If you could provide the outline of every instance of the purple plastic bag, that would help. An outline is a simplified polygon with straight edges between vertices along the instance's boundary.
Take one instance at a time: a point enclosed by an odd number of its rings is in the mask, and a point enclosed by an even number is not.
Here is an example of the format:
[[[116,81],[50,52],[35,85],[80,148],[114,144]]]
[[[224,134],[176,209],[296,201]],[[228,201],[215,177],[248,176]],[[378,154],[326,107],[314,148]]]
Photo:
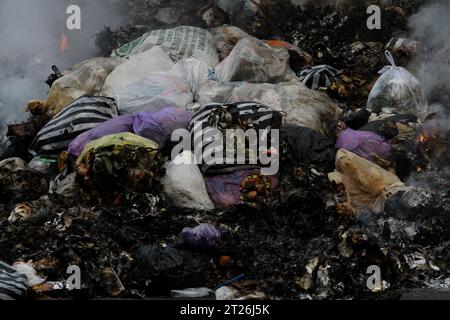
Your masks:
[[[175,129],[181,128],[185,128],[193,115],[192,113],[175,107],[167,107],[155,112],[142,112],[135,114],[127,114],[111,119],[80,135],[69,145],[69,153],[77,157],[81,154],[85,146],[90,142],[108,135],[128,132],[133,133],[154,141],[162,145],[166,136],[170,136]]]
[[[351,129],[347,129],[340,134],[337,141],[336,146],[337,148],[346,150],[354,153],[361,157],[371,161],[373,161],[375,156],[381,157],[381,158],[389,160],[392,155],[392,146],[387,140],[380,136],[374,133],[366,131],[356,131]]]
[[[193,115],[192,113],[182,109],[174,107],[167,107],[155,112],[141,112],[135,115],[135,119],[133,123],[133,132],[138,135],[154,141],[160,145],[164,143],[166,137],[170,136],[175,129],[186,128]]]
[[[102,123],[94,128],[80,135],[69,145],[68,152],[76,157],[80,156],[85,146],[92,141],[96,140],[103,137],[107,135],[129,132],[132,132],[132,127],[134,119],[134,115],[130,114],[125,115],[114,118]]]
[[[260,173],[260,170],[240,170],[229,174],[221,175],[208,176],[204,178],[206,188],[210,197],[216,208],[227,208],[232,206],[244,204],[244,202],[241,198],[242,195],[241,190],[241,184],[244,179],[249,176]],[[279,180],[277,176],[268,176],[271,182],[271,188],[273,192],[279,185]]]
[[[210,224],[203,223],[198,226],[194,228],[184,228],[181,233],[181,237],[186,244],[194,249],[205,250],[209,250],[217,248],[230,234],[228,230],[221,228],[215,226]]]

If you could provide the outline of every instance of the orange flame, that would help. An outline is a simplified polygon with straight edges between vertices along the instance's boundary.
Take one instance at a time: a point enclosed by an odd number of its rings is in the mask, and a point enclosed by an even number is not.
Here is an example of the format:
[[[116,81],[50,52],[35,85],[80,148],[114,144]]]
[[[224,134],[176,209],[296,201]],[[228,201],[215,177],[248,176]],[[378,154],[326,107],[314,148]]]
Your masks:
[[[421,133],[419,137],[419,142],[422,144],[426,143],[429,139],[428,138],[424,133]]]
[[[61,54],[65,54],[64,53],[69,47],[69,40],[66,34],[64,33],[62,33],[60,43],[59,50]]]

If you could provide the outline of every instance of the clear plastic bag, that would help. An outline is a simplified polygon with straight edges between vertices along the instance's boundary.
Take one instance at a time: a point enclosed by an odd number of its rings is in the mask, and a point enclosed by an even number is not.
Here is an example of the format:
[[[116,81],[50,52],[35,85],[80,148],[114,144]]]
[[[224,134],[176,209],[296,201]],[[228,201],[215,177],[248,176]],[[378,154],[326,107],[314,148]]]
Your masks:
[[[233,103],[237,101],[251,101],[263,104],[277,111],[281,111],[285,113],[284,123],[300,125],[312,129],[330,137],[335,137],[337,125],[342,112],[338,105],[325,94],[308,88],[302,83],[298,81],[294,81],[276,84],[271,84],[265,83],[259,84],[243,82],[231,82],[223,83],[211,81],[198,92],[197,99],[200,104],[203,105],[213,102],[222,103]]]
[[[85,95],[90,95],[95,96],[99,95],[103,87],[105,80],[112,71],[125,61],[120,58],[100,58],[90,59],[72,67],[63,73],[63,76],[54,82],[50,90],[46,99],[43,103],[49,115],[53,116],[57,114],[76,100]]]
[[[236,81],[246,81],[252,83],[278,83],[287,81],[294,78],[293,72],[290,68],[289,63],[289,52],[284,48],[273,48],[261,41],[254,41],[244,38],[235,46],[227,58],[220,63],[216,68],[216,75],[219,81],[223,82]]]
[[[391,66],[387,66],[380,71],[381,76],[375,84],[369,96],[367,107],[368,110],[375,113],[381,113],[383,109],[390,109],[399,114],[413,114],[419,117],[427,112],[428,104],[423,90],[417,78],[404,68],[396,66],[393,56],[388,50],[385,54]]]

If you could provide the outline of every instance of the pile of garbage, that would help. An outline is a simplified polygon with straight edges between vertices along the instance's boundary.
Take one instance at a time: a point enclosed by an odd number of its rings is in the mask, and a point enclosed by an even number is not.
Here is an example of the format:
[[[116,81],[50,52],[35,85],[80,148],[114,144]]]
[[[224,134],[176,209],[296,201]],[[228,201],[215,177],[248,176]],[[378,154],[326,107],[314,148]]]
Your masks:
[[[96,39],[108,56],[91,58],[53,76],[46,99],[29,101],[30,121],[8,127],[7,141],[1,142],[0,186],[0,298],[140,298],[153,297],[237,299],[317,299],[380,298],[408,288],[449,288],[450,216],[450,131],[441,128],[447,110],[431,106],[418,78],[399,64],[398,47],[406,41],[365,42],[347,22],[357,20],[357,7],[350,11],[330,7],[301,9],[279,1],[261,1],[260,6],[230,12],[216,6],[201,7],[200,21],[183,21],[199,14],[182,15],[174,8],[136,0],[134,7],[146,6],[147,19],[157,19],[162,26],[148,30],[135,26],[116,31],[106,30]],[[198,153],[228,158],[225,144],[213,145],[211,137],[230,129],[254,129],[259,140],[269,134],[270,145],[256,151],[272,160],[278,158],[279,170],[267,175],[263,156],[251,162],[255,149],[247,147],[248,137],[236,142],[245,146],[243,161],[235,163],[198,163]],[[413,9],[384,5],[394,21],[407,18]],[[367,269],[377,265],[383,279],[369,287]],[[68,267],[81,269],[81,285],[74,290]],[[276,23],[286,4],[293,7],[287,24]],[[253,18],[244,31],[234,17],[245,14]],[[189,147],[178,151],[180,141],[185,137]],[[270,18],[267,13],[269,7],[277,7]],[[323,23],[310,29],[322,17]]]

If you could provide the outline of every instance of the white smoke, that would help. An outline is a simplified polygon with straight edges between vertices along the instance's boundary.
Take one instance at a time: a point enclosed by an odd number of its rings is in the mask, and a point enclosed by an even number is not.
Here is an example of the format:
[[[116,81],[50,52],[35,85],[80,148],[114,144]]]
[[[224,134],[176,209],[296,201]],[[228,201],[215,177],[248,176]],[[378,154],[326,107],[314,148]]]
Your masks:
[[[24,120],[27,116],[25,109],[26,101],[33,99],[41,99],[45,97],[49,87],[44,82],[51,71],[51,66],[55,64],[63,70],[68,67],[85,59],[93,56],[97,53],[92,43],[93,34],[102,30],[104,26],[119,27],[123,22],[126,14],[115,9],[120,1],[116,0],[99,1],[77,0],[0,0],[0,43],[2,47],[0,51],[0,132],[7,123]],[[69,5],[79,5],[81,9],[81,30],[67,30],[66,23],[68,16],[66,10]],[[67,35],[69,42],[69,48],[63,55],[59,51],[59,45],[63,32]]]
[[[417,70],[417,75],[428,96],[435,100],[446,100],[446,96],[450,95],[450,86],[448,82],[450,78],[450,66],[448,62],[450,61],[450,2],[446,0],[432,1],[428,4],[422,7],[417,14],[413,15],[409,20],[409,26],[411,30],[409,38],[422,42],[429,50],[430,56],[428,60],[421,62],[417,61],[413,61],[411,68]],[[436,94],[442,95],[438,98]]]

